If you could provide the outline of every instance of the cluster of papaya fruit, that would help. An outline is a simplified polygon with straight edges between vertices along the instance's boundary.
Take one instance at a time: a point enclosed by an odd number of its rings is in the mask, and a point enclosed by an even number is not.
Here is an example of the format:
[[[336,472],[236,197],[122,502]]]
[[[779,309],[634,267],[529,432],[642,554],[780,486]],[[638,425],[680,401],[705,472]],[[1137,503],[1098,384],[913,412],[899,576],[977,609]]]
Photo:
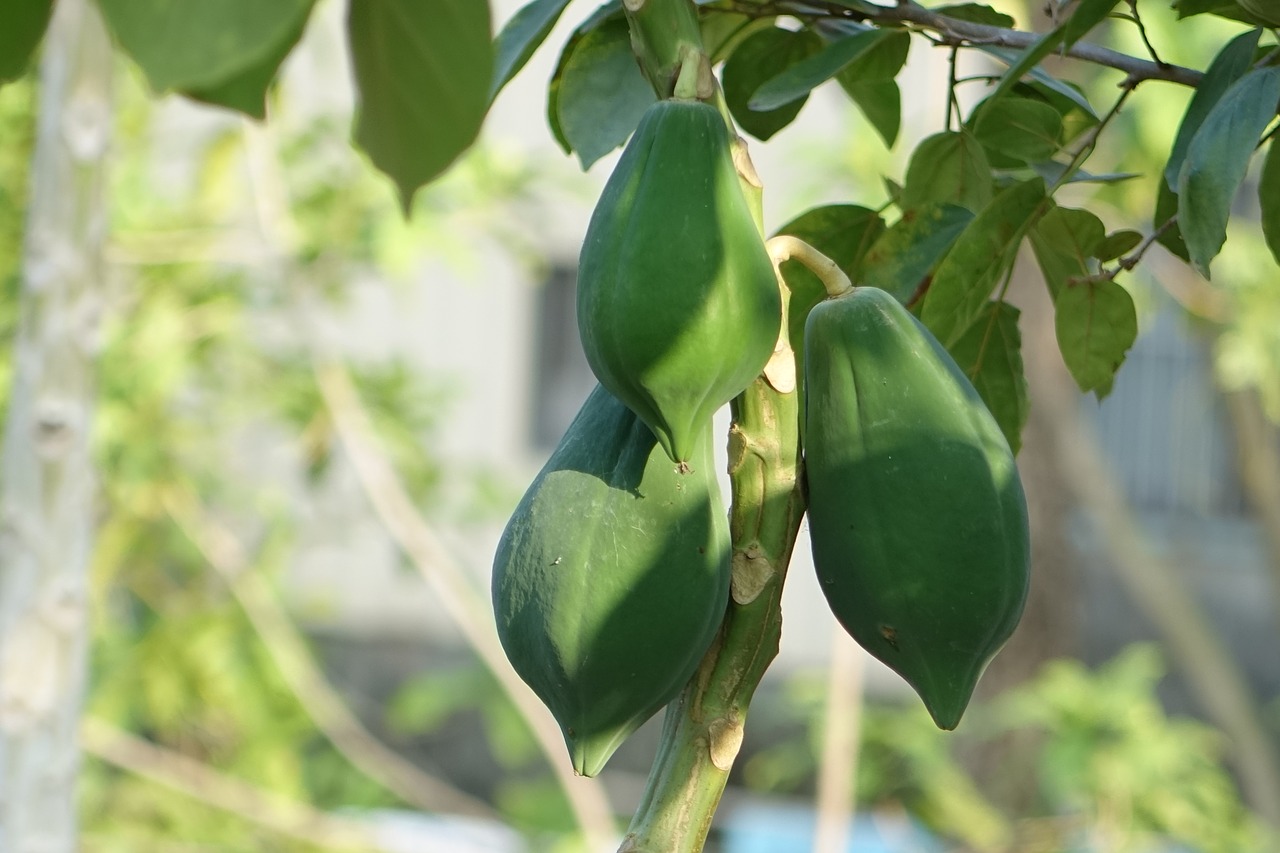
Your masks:
[[[697,99],[666,99],[649,107],[608,181],[589,224],[578,267],[578,325],[586,355],[599,383],[520,502],[500,539],[491,588],[499,635],[510,662],[560,722],[575,772],[594,776],[626,737],[680,693],[714,640],[728,603],[732,543],[713,464],[711,416],[758,377],[774,353],[783,321],[779,278],[741,187],[728,127],[718,108]],[[886,293],[861,287],[814,307],[805,330],[805,459],[814,560],[832,611],[856,640],[912,683],[941,727],[954,728],[984,665],[1013,631],[1026,593],[1027,541],[1025,505],[1010,449],[973,387],[928,330]]]

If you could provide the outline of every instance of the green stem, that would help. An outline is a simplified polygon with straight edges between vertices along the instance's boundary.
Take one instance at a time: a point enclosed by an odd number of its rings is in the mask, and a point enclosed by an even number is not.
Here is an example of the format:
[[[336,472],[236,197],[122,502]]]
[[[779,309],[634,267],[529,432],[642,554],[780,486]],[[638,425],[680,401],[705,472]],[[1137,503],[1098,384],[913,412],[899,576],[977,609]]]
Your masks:
[[[729,451],[733,501],[730,519],[734,547],[732,594],[721,631],[681,696],[667,709],[659,752],[648,779],[645,795],[629,827],[619,853],[695,853],[702,850],[741,740],[748,706],[761,677],[777,653],[781,630],[780,602],[784,578],[805,507],[799,483],[798,403],[796,393],[781,394],[759,379],[734,401]]]
[[[671,98],[675,93],[675,86],[690,51],[703,52],[701,32],[696,9],[688,0],[624,0],[623,5],[630,27],[632,46],[646,76],[660,98]]]

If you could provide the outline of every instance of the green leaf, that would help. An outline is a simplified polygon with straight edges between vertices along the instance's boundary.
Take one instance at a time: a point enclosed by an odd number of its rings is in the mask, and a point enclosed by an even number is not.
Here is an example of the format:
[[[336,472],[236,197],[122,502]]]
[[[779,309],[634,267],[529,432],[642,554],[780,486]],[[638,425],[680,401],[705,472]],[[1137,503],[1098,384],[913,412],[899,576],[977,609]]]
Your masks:
[[[308,19],[304,17],[297,22],[297,28],[269,54],[253,65],[239,72],[221,84],[182,90],[182,94],[197,101],[234,110],[259,120],[264,120],[266,116],[266,94],[282,63],[301,38]]]
[[[972,135],[964,131],[946,131],[929,137],[921,141],[912,155],[906,174],[900,206],[905,209],[918,208],[930,202],[950,202],[976,212],[986,206],[992,197],[992,179],[991,168],[980,144]]]
[[[863,260],[870,248],[885,230],[884,222],[876,211],[855,205],[828,205],[806,211],[780,228],[777,233],[797,237],[831,258],[855,283],[860,281]],[[798,373],[802,373],[804,325],[810,310],[826,297],[825,289],[819,279],[798,261],[788,261],[782,266],[783,278],[791,294],[788,315],[788,329],[792,346],[796,353]]]
[[[749,100],[750,108],[757,111],[769,111],[805,96],[814,88],[835,76],[844,68],[877,43],[885,34],[878,30],[867,30],[831,43],[817,53],[789,67],[760,86]]]
[[[1021,349],[1021,338],[1018,323],[1020,313],[1018,309],[1004,302],[988,302],[979,312],[976,320],[950,350],[951,355],[970,379],[995,419],[1014,453],[1020,450],[1021,434],[1029,416],[1029,403]]]
[[[1108,184],[1118,183],[1140,177],[1141,173],[1132,172],[1118,173],[1092,173],[1082,169],[1076,169],[1070,176],[1063,180],[1063,184],[1085,183]],[[1027,164],[1030,170],[1044,179],[1047,184],[1054,184],[1061,180],[1068,166],[1055,160],[1048,160]]]
[[[476,139],[488,107],[493,61],[488,4],[465,0],[437,0],[428,6],[414,0],[380,0],[350,3],[347,26],[358,99],[355,139],[378,168],[394,180],[406,211],[416,189],[439,175]]]
[[[1164,173],[1165,180],[1170,188],[1176,190],[1183,163],[1191,141],[1213,108],[1233,84],[1249,70],[1262,31],[1254,30],[1242,34],[1231,40],[1216,56],[1206,71],[1203,80],[1196,88],[1178,129]]]
[[[1245,176],[1250,158],[1261,134],[1275,116],[1280,99],[1280,67],[1272,66],[1251,71],[1237,81],[1211,110],[1191,142],[1179,176],[1179,223],[1194,267],[1208,279],[1210,262],[1217,255],[1226,239],[1226,227],[1232,201]]]
[[[972,212],[958,205],[934,202],[917,209],[907,209],[899,221],[878,237],[865,256],[860,284],[885,290],[905,305],[910,303],[925,278],[949,249],[973,218]]]
[[[1261,174],[1258,189],[1261,211],[1261,226],[1267,244],[1277,262],[1280,263],[1280,141],[1272,140]]]
[[[42,39],[52,12],[53,0],[9,0],[0,14],[0,84],[16,79],[26,72],[36,48]]]
[[[489,94],[490,101],[520,71],[549,34],[571,0],[534,0],[524,6],[504,25],[495,42],[495,68]]]
[[[1110,392],[1116,373],[1137,336],[1136,311],[1131,296],[1124,288],[1110,280],[1096,280],[1076,283],[1064,288],[1055,300],[1055,326],[1058,342],[1066,365],[1082,391],[1093,391],[1100,400]]]
[[[1086,210],[1059,207],[1055,205],[1030,230],[1029,235],[1033,250],[1050,291],[1056,299],[1061,290],[1074,281],[1090,278],[1098,271],[1096,256],[1105,239],[1105,226],[1097,216]]]
[[[556,122],[562,133],[566,148],[576,153],[584,171],[602,157],[625,143],[656,96],[641,72],[632,53],[627,21],[620,17],[610,17],[587,31],[569,47],[556,74],[557,82],[554,95]]]
[[[966,228],[939,266],[926,294],[921,319],[946,346],[950,346],[964,333],[1013,263],[1018,246],[1045,198],[1045,186],[1041,179],[1036,178],[1010,186],[998,193]]]
[[[621,0],[611,0],[601,6],[578,26],[561,49],[556,68],[548,85],[547,121],[554,138],[566,154],[571,154],[573,149],[566,137],[560,124],[559,111],[559,97],[565,70],[573,54],[587,33],[610,21],[625,21]]]
[[[1179,203],[1177,196],[1167,183],[1161,181],[1158,188],[1156,206],[1153,218],[1153,229],[1160,229],[1173,217],[1177,214]],[[1162,231],[1157,238],[1157,242],[1182,260],[1189,262],[1189,253],[1176,219],[1172,225]]]
[[[1051,75],[1038,66],[1023,74],[1029,81],[1051,90],[1075,103],[1083,111],[1097,118],[1096,113],[1084,94],[1076,87]],[[977,45],[978,49],[996,58],[1005,64],[1011,66],[1015,64],[1020,57],[1019,52],[1011,49],[987,45]],[[1015,83],[1010,90],[1016,87]]]
[[[255,0],[222,0],[206,3],[192,3],[181,0],[98,0],[104,17],[119,44],[141,67],[154,91],[162,92],[174,89],[201,89],[217,86],[266,60],[298,29],[299,21],[306,19],[314,0],[280,0],[266,3]]]
[[[900,128],[901,110],[901,94],[895,78],[905,63],[910,48],[910,37],[906,32],[889,31],[873,46],[837,74],[837,81],[889,147],[893,146]]]
[[[1059,150],[1062,140],[1062,119],[1057,110],[1042,101],[1010,96],[997,100],[987,99],[976,107],[971,121],[973,136],[985,147],[1000,154],[1026,162],[1036,162],[1049,159]]]
[[[738,45],[725,63],[722,76],[724,97],[734,119],[744,131],[761,140],[767,140],[794,120],[807,100],[807,94],[772,110],[758,111],[748,106],[751,95],[764,83],[801,61],[816,54],[823,47],[821,38],[808,30],[794,31],[772,27],[754,33]]]
[[[1079,0],[1070,16],[1019,54],[1018,58],[1008,70],[995,91],[990,97],[996,99],[1007,93],[1009,89],[1055,50],[1069,48],[1097,24],[1107,17],[1120,0]]]
[[[975,3],[959,4],[934,7],[930,10],[935,13],[959,20],[991,26],[1005,28],[1011,28],[1015,26],[1015,18],[999,12],[989,6]]]
[[[1121,230],[1109,234],[1097,248],[1094,254],[1100,262],[1104,262],[1120,258],[1137,247],[1143,240],[1143,234],[1134,230]]]

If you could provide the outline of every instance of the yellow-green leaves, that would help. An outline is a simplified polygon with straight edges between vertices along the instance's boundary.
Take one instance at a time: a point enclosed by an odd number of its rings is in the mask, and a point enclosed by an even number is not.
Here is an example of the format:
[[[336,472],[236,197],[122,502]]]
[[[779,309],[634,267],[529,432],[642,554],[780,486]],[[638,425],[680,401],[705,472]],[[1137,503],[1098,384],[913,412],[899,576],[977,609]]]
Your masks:
[[[52,0],[8,0],[0,14],[0,84],[20,77],[26,70],[31,58],[47,26],[52,10]]]

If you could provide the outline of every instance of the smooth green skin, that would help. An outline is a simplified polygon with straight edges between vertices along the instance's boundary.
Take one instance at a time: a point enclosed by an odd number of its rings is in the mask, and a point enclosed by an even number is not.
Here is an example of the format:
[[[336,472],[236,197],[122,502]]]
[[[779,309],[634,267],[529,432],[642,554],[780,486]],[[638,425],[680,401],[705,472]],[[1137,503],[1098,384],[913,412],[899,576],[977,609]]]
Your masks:
[[[1025,499],[1013,455],[999,428],[973,386],[928,329],[883,290],[862,288],[814,307],[805,330],[805,454],[812,549],[819,580],[834,615],[859,644],[910,682],[941,729],[953,729],[959,722],[983,669],[1017,627],[1029,584],[1029,534]]]
[[[666,455],[647,426],[609,392],[597,387],[516,509],[503,534],[495,558],[491,589],[499,636],[512,666],[550,709],[562,728],[576,773],[594,777],[623,740],[680,692],[713,639],[728,604],[730,547],[727,519],[716,479],[709,435],[699,440],[700,451],[684,473]]]
[[[598,380],[649,424],[672,461],[690,460],[712,414],[755,380],[772,354],[780,330],[781,299],[773,268],[738,182],[725,121],[714,107],[697,101],[660,100],[647,111],[605,187],[591,219],[580,257],[577,299],[578,324],[586,356]]]

